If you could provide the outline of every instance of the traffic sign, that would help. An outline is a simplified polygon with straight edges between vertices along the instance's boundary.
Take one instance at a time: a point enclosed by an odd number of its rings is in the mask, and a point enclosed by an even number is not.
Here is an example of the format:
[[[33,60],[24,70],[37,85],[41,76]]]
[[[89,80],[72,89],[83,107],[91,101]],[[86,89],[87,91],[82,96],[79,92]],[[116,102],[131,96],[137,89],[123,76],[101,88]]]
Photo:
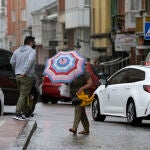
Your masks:
[[[146,40],[150,40],[150,22],[145,22],[144,27],[144,39]]]

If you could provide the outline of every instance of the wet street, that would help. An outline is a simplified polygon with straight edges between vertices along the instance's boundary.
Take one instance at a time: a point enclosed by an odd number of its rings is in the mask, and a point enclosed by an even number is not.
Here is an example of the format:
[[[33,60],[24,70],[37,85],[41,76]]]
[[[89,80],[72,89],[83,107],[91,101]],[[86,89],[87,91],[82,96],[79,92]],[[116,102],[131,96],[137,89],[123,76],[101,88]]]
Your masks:
[[[94,150],[150,150],[150,144],[149,140],[150,134],[150,121],[146,121],[139,127],[135,127],[131,126],[126,123],[126,119],[123,118],[109,117],[106,118],[105,122],[94,122],[91,115],[91,106],[86,108],[90,123],[90,134],[85,136],[86,135],[74,135],[67,130],[72,126],[74,111],[74,107],[68,103],[48,104],[38,103],[35,110],[35,116],[31,119],[35,119],[37,122],[37,128],[32,137],[28,146],[27,150],[62,150]],[[79,127],[79,131],[83,130],[81,124]]]

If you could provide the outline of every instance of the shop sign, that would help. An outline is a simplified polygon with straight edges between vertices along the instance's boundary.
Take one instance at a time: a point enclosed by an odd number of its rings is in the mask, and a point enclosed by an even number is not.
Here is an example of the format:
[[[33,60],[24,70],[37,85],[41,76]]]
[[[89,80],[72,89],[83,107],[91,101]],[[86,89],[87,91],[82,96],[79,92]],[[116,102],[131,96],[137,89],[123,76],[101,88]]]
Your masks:
[[[131,49],[131,47],[136,47],[136,35],[134,34],[116,34],[115,45],[115,51],[130,51]]]

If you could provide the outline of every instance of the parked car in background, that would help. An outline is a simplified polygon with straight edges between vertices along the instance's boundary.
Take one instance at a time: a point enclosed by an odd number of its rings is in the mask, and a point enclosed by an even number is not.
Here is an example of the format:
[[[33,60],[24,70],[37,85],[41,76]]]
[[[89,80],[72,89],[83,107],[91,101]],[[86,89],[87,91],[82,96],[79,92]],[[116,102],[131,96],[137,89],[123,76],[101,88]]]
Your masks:
[[[59,89],[62,83],[52,83],[48,77],[49,76],[44,76],[42,84],[42,102],[47,103],[50,101],[51,103],[55,104],[59,101],[63,101],[66,102],[71,101],[70,97],[65,97],[60,95],[60,93]]]
[[[7,105],[16,105],[18,100],[19,95],[19,91],[17,87],[16,78],[13,70],[10,63],[10,59],[12,55],[12,52],[9,51],[4,49],[0,49],[0,87],[2,90],[4,94],[4,104]],[[30,101],[32,104],[31,109],[32,107],[32,112],[34,108],[38,98],[38,92],[37,79],[35,79],[30,96]]]
[[[62,83],[52,83],[48,77],[49,76],[44,76],[42,86],[42,100],[44,103],[48,103],[50,101],[54,104],[55,102],[55,105],[58,101],[62,101],[66,102],[71,101],[70,97],[65,97],[60,95],[60,93],[59,89]],[[87,64],[86,62],[86,71],[89,72],[89,73],[94,81],[93,84],[92,88],[90,90],[91,92],[89,93],[93,94],[93,93],[98,86],[99,84],[99,79],[95,69],[93,65],[88,62]]]
[[[141,124],[142,120],[145,119],[150,119],[150,66],[145,66],[131,65],[133,66],[128,66],[124,68],[123,68],[112,75],[108,80],[106,78],[106,81],[104,85],[101,84],[94,93],[95,95],[95,99],[92,104],[92,115],[94,120],[97,121],[104,121],[106,117],[107,116],[111,116],[126,117],[128,123],[133,125],[140,124]]]
[[[3,115],[4,109],[4,95],[1,89],[0,90],[0,115]]]

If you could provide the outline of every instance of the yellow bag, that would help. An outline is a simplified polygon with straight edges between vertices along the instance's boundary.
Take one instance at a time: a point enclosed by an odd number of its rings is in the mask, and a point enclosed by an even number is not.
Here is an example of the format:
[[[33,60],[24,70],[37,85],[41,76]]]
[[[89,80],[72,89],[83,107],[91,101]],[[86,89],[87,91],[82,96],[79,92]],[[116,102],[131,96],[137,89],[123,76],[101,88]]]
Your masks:
[[[77,94],[76,92],[77,97],[83,101],[80,103],[80,106],[86,106],[92,103],[94,99],[94,95],[95,97],[94,93],[90,98],[89,95],[85,94],[83,90],[80,94]]]

